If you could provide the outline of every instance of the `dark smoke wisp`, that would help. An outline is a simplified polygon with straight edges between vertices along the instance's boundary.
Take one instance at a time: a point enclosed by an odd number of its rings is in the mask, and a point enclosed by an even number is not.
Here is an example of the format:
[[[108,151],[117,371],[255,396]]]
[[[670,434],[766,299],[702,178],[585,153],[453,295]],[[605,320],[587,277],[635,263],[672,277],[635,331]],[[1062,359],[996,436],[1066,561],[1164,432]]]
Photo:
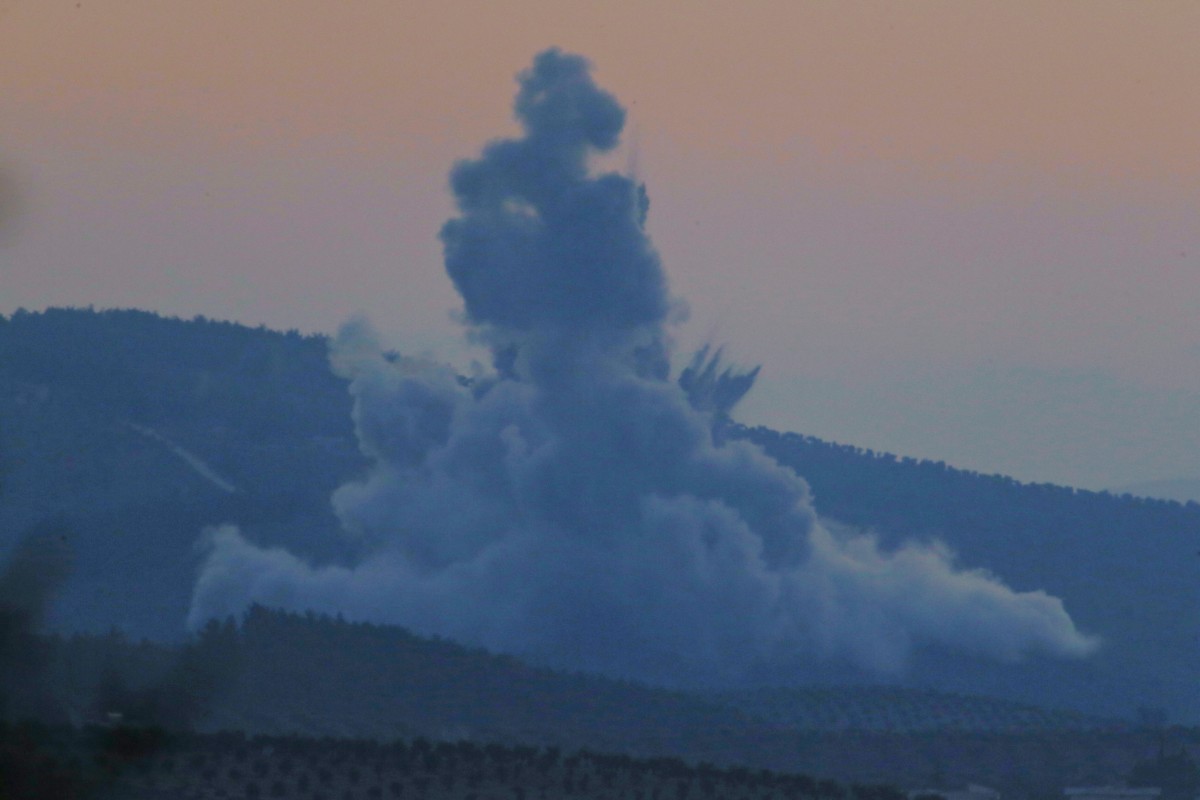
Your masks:
[[[73,567],[73,553],[69,543],[67,528],[58,522],[43,522],[30,529],[8,555],[0,573],[0,719],[14,720],[28,718],[59,720],[66,717],[64,711],[45,680],[45,671],[49,657],[45,640],[40,635],[40,629],[53,602],[69,577]]]
[[[459,213],[442,230],[447,273],[462,296],[468,335],[492,348],[494,372],[465,385],[447,367],[389,355],[363,321],[344,326],[331,350],[333,368],[351,381],[357,436],[373,467],[365,479],[342,486],[333,498],[337,514],[364,554],[355,566],[312,567],[286,550],[257,547],[230,525],[208,532],[208,557],[195,589],[191,623],[235,613],[251,603],[331,612],[402,625],[563,666],[676,684],[734,682],[756,667],[810,658],[840,659],[880,671],[901,670],[913,648],[931,644],[1009,661],[1035,654],[1082,657],[1097,645],[1077,630],[1059,600],[1040,592],[1015,592],[985,572],[959,569],[944,548],[914,543],[885,553],[872,537],[833,532],[817,520],[805,481],[745,441],[714,442],[712,422],[748,392],[757,373],[723,369],[718,353],[700,352],[677,382],[670,377],[668,325],[679,316],[656,253],[644,230],[648,201],[643,187],[624,175],[590,172],[589,157],[616,148],[625,117],[619,104],[593,83],[586,60],[550,49],[520,76],[515,111],[524,135],[487,144],[479,158],[457,164],[450,178]]]
[[[698,410],[712,413],[718,417],[727,418],[739,401],[749,393],[758,377],[761,367],[757,366],[744,371],[723,362],[723,348],[713,349],[708,345],[704,345],[694,355],[688,366],[681,371],[677,382],[687,395],[692,406]]]

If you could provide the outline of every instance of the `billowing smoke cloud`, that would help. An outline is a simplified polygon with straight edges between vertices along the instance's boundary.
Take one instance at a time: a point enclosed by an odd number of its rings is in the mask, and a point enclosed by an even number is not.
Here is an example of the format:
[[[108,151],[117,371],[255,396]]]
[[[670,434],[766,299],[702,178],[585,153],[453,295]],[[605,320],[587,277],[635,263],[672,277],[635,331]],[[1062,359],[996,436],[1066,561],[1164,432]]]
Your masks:
[[[358,441],[374,466],[364,480],[341,487],[332,500],[348,534],[357,538],[362,558],[353,566],[313,567],[284,550],[259,548],[228,526],[208,533],[208,557],[195,591],[191,623],[238,611],[252,602],[391,622],[564,666],[669,682],[732,681],[760,665],[795,661],[798,656],[842,658],[876,670],[899,670],[915,646],[934,644],[1011,661],[1033,653],[1081,657],[1096,645],[1077,630],[1059,600],[1040,592],[1015,593],[989,574],[956,568],[948,552],[917,543],[885,553],[872,538],[835,532],[819,523],[803,480],[747,442],[714,442],[712,423],[749,389],[755,373],[726,372],[704,351],[677,382],[670,378],[668,327],[678,313],[644,226],[648,203],[643,188],[622,174],[590,174],[588,156],[615,148],[625,115],[613,98],[593,84],[585,60],[550,49],[521,75],[515,110],[525,135],[488,144],[479,158],[456,165],[450,180],[460,214],[442,228],[447,272],[463,298],[468,332],[492,348],[493,370],[468,382],[436,364],[389,356],[362,321],[344,327],[332,348],[333,368],[351,381]]]

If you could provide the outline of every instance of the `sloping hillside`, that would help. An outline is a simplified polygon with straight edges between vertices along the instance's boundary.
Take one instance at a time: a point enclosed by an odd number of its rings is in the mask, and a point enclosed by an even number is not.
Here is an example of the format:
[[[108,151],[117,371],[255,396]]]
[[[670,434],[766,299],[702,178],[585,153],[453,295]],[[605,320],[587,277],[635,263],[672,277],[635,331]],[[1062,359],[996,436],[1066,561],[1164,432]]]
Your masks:
[[[172,735],[123,728],[76,731],[62,729],[0,730],[0,768],[12,797],[53,797],[58,800],[100,796],[130,800],[252,798],[373,800],[416,797],[461,800],[483,797],[548,797],[584,800],[607,798],[717,797],[741,800],[768,800],[782,796],[807,800],[902,800],[905,794],[891,787],[856,785],[850,788],[804,775],[687,764],[675,758],[635,759],[629,756],[469,742],[392,741],[388,743],[291,737],[248,737],[233,735]]]
[[[194,545],[205,526],[235,521],[255,542],[279,543],[322,563],[353,559],[353,545],[340,535],[328,501],[332,490],[364,467],[354,441],[347,388],[326,366],[326,340],[203,320],[168,320],[145,312],[58,309],[36,314],[20,313],[0,322],[0,546],[9,546],[33,521],[56,516],[71,531],[77,567],[52,617],[59,629],[103,631],[116,624],[133,637],[180,639],[196,564]],[[1083,663],[1037,661],[1005,666],[925,650],[902,680],[908,685],[1076,709],[1103,716],[1132,714],[1139,706],[1168,708],[1173,721],[1200,721],[1200,696],[1194,689],[1200,663],[1195,621],[1200,602],[1200,507],[1022,483],[774,431],[731,425],[727,433],[751,439],[810,481],[820,513],[850,525],[875,530],[887,545],[909,537],[942,539],[958,551],[962,565],[990,569],[1017,589],[1043,589],[1061,597],[1082,628],[1105,639],[1102,653]],[[797,658],[794,669],[758,677],[763,685],[856,683],[875,679],[836,665]]]
[[[54,618],[61,628],[103,631],[115,625],[132,635],[165,640],[180,639],[198,559],[194,546],[204,527],[235,520],[261,542],[280,542],[317,559],[335,559],[348,554],[327,498],[337,485],[362,467],[354,442],[346,386],[327,369],[325,340],[202,320],[165,319],[145,312],[57,309],[38,314],[19,314],[0,322],[0,547],[8,548],[29,525],[49,517],[64,522],[76,552],[75,573],[55,609]]]
[[[1200,478],[1196,477],[1159,480],[1127,485],[1120,488],[1111,490],[1116,494],[1129,494],[1135,496],[1167,500],[1183,503],[1194,502],[1200,503]]]
[[[875,531],[884,543],[894,545],[907,538],[938,539],[952,546],[962,565],[990,570],[1021,591],[1042,589],[1061,598],[1081,628],[1104,638],[1103,652],[1083,663],[991,664],[944,654],[922,653],[909,678],[917,686],[988,694],[1044,705],[1065,705],[1102,714],[1132,714],[1138,707],[1165,707],[1177,721],[1200,721],[1200,694],[1193,689],[1200,670],[1197,621],[1200,604],[1200,505],[1098,493],[956,470],[940,462],[918,461],[826,442],[796,434],[735,426],[730,434],[748,438],[810,481],[819,512],[854,527]],[[824,682],[845,682],[845,671],[817,676]]]
[[[182,737],[185,746],[211,751],[206,744],[246,751],[246,734],[286,736],[273,742],[278,753],[297,745],[296,735],[342,737],[342,742],[320,739],[324,755],[345,749],[379,753],[382,742],[410,739],[421,750],[429,747],[427,740],[460,741],[456,747],[474,751],[482,741],[520,747],[584,748],[628,755],[804,772],[860,784],[887,782],[906,787],[984,782],[1020,796],[1057,794],[1063,785],[1118,781],[1158,750],[1162,734],[1172,747],[1196,753],[1198,731],[1054,727],[1060,722],[1092,722],[1068,715],[1042,714],[1038,727],[1006,732],[986,727],[1005,714],[1032,712],[992,701],[926,693],[915,699],[927,708],[936,705],[950,718],[976,717],[974,730],[830,730],[802,708],[810,692],[773,692],[743,697],[764,716],[807,714],[776,725],[705,699],[624,682],[534,668],[512,658],[416,636],[405,630],[256,608],[239,625],[214,623],[185,648],[129,643],[116,636],[56,638],[43,642],[43,695],[59,698],[59,717],[79,722],[108,720],[114,712],[143,731],[138,741],[153,743],[156,724],[172,730],[194,726],[211,734],[232,728],[245,733]],[[842,717],[875,718],[913,710],[913,692],[840,690],[817,696],[809,711],[820,712],[840,704]],[[254,760],[233,753],[198,764],[216,769],[204,780],[287,781],[287,770],[252,766],[271,751],[253,746]],[[183,770],[179,758],[167,765],[168,752],[155,753],[154,780],[143,787],[177,785],[170,772]],[[990,720],[978,716],[981,707],[994,714]],[[0,719],[0,751],[7,729]]]
[[[937,731],[983,732],[1012,734],[1063,731],[1111,730],[1116,727],[1114,721],[1072,712],[1001,701],[994,698],[887,686],[831,686],[827,687],[767,688],[708,693],[704,696],[711,701],[740,710],[755,718],[789,728],[807,731],[926,733]]]

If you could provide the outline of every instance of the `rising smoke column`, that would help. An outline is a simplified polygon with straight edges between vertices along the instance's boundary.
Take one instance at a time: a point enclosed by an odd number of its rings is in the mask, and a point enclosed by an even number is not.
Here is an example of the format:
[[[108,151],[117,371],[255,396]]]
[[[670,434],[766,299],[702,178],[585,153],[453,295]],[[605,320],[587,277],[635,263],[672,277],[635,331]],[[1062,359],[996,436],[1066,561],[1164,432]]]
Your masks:
[[[669,376],[669,323],[679,314],[644,226],[648,205],[644,189],[625,175],[590,173],[589,156],[616,148],[625,113],[611,95],[595,87],[584,59],[549,49],[522,75],[514,109],[525,135],[488,144],[479,158],[456,165],[450,181],[459,212],[441,231],[447,271],[463,299],[467,334],[492,348],[493,370],[468,382],[436,364],[388,356],[363,321],[346,325],[331,348],[333,368],[350,380],[359,445],[374,465],[365,479],[345,485],[333,496],[334,508],[363,555],[355,566],[312,567],[285,550],[259,548],[229,525],[208,532],[209,554],[196,586],[190,622],[236,612],[253,602],[395,623],[559,665],[665,682],[734,681],[755,667],[805,658],[840,658],[875,670],[898,671],[916,646],[933,644],[1008,661],[1034,653],[1081,657],[1096,645],[1076,629],[1059,600],[1040,592],[1015,593],[987,573],[958,569],[942,548],[915,544],[884,553],[870,537],[835,533],[819,523],[805,481],[745,441],[714,442],[712,421],[748,390],[754,375],[734,383],[701,353],[678,384]]]

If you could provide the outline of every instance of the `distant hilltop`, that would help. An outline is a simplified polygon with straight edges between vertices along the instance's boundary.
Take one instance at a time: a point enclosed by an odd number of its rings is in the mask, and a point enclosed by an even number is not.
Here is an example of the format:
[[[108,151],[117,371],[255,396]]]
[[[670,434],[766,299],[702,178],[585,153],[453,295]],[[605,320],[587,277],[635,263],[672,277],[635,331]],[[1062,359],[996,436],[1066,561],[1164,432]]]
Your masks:
[[[1112,493],[1122,495],[1127,494],[1135,496],[1167,500],[1183,503],[1192,502],[1200,503],[1200,478],[1177,478],[1137,483],[1111,489]]]

